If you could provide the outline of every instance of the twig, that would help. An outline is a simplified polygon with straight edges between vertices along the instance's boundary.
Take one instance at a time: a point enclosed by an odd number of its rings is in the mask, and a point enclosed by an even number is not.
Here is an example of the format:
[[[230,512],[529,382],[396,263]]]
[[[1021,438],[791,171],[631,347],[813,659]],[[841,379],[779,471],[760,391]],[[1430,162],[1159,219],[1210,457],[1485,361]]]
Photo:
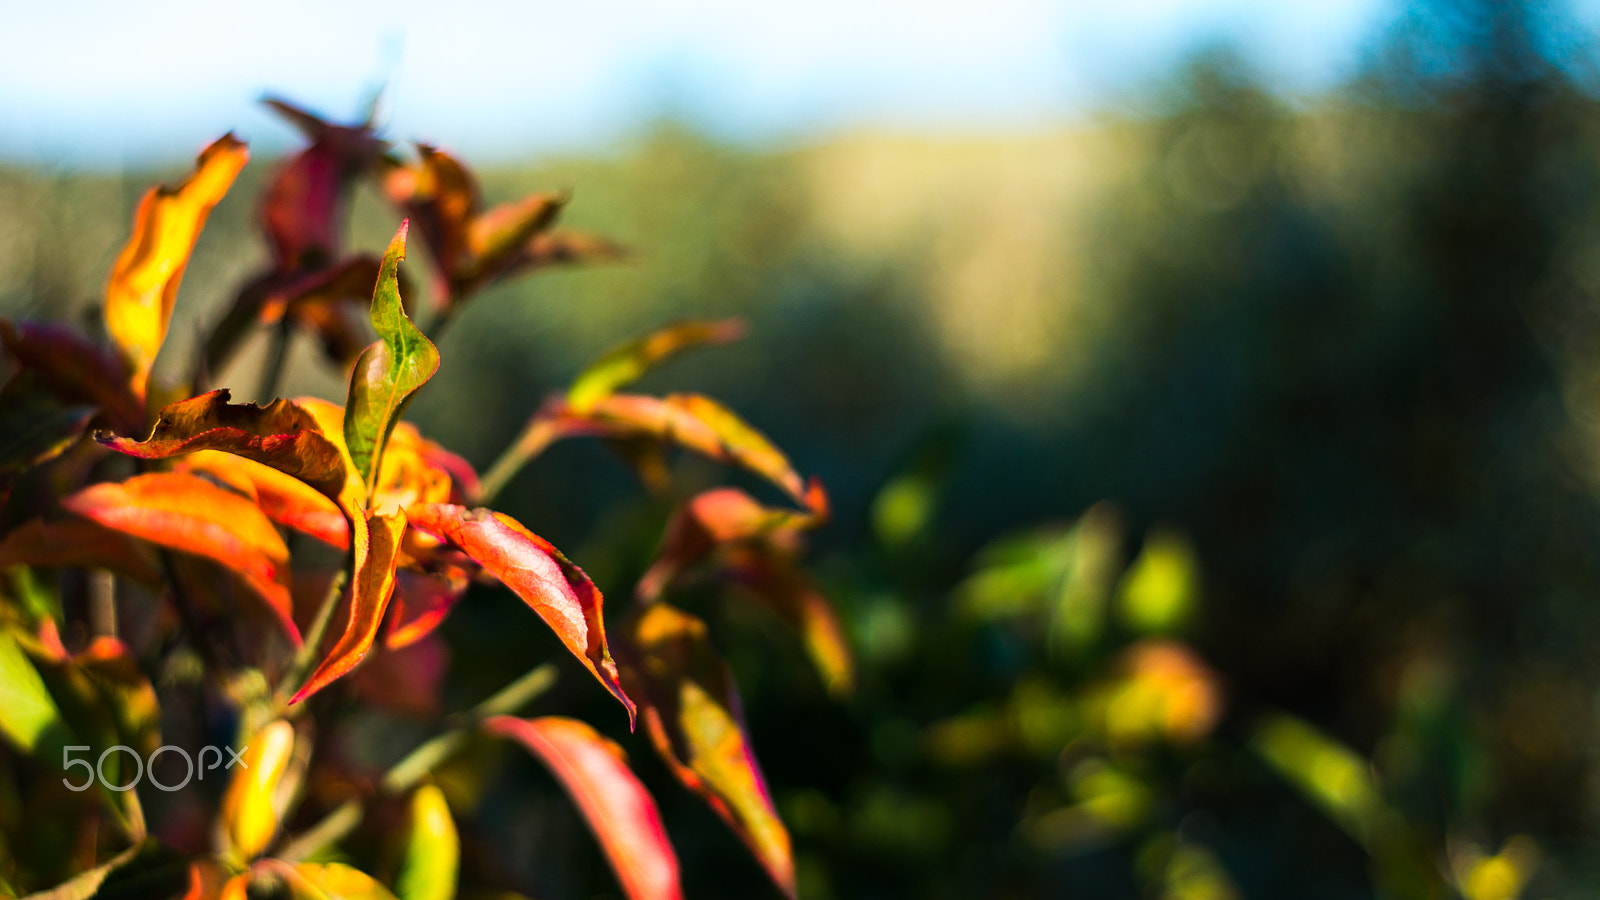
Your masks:
[[[287,701],[303,680],[315,659],[332,617],[340,599],[352,565],[352,554],[347,553],[344,562],[332,578],[321,601],[311,625],[287,672],[281,680],[275,693],[275,706],[281,710],[287,707]]]
[[[258,390],[258,396],[261,401],[265,402],[275,397],[289,350],[290,339],[292,335],[291,320],[285,317],[274,332],[266,363]]]

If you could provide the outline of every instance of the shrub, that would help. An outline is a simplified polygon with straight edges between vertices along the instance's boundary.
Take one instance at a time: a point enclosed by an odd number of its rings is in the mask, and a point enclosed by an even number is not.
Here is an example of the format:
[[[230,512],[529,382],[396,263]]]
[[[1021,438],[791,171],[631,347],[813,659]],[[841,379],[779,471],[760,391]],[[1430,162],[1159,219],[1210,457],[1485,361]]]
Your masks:
[[[207,217],[247,162],[247,147],[230,134],[207,146],[187,180],[146,193],[105,291],[103,341],[54,322],[0,323],[13,371],[0,394],[5,533],[0,542],[0,757],[0,891],[10,895],[56,887],[53,896],[243,896],[244,892],[446,900],[456,893],[460,852],[448,786],[431,775],[484,736],[511,740],[542,761],[571,795],[630,898],[679,896],[678,864],[653,798],[634,775],[621,747],[578,718],[518,715],[549,687],[558,668],[548,660],[467,711],[434,719],[433,733],[384,772],[363,771],[336,744],[339,723],[371,707],[434,711],[438,704],[440,624],[475,582],[498,582],[520,598],[633,724],[638,721],[668,770],[726,821],[784,893],[795,894],[790,845],[749,742],[735,684],[701,620],[667,602],[676,585],[710,578],[738,588],[792,626],[832,690],[849,690],[853,666],[834,614],[798,564],[804,533],[828,518],[828,500],[766,438],[716,401],[691,392],[660,397],[622,391],[648,369],[683,350],[738,338],[739,322],[683,322],[617,348],[544,403],[485,477],[401,417],[441,364],[434,341],[486,285],[555,265],[617,258],[621,249],[603,238],[555,227],[568,197],[550,192],[483,210],[472,173],[446,152],[423,144],[407,162],[366,124],[341,126],[272,99],[309,141],[267,180],[259,212],[271,259],[206,335],[182,384],[154,377],[187,261]],[[691,495],[670,518],[654,561],[617,611],[580,567],[518,520],[487,508],[514,473],[556,440],[604,437],[653,485],[668,477],[663,454],[678,448],[752,473],[786,499],[772,506],[733,486]],[[343,405],[311,397],[235,404],[226,388],[206,390],[254,328],[270,332],[262,395],[274,393],[293,334],[315,335],[329,363],[350,371]],[[383,255],[347,251],[340,237],[353,186],[370,179],[405,217]],[[400,265],[415,234],[429,251],[432,313],[426,329]],[[364,825],[378,840],[349,841]]]

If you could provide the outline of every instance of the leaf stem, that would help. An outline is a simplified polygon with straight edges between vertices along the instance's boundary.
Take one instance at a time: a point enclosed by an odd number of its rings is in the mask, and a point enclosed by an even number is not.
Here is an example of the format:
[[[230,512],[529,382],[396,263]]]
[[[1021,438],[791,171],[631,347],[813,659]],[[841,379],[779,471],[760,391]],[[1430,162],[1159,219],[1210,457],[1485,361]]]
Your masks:
[[[287,701],[303,680],[313,664],[334,612],[342,595],[352,565],[353,553],[347,553],[344,562],[332,578],[319,605],[314,619],[289,669],[282,679],[275,693],[275,705],[281,710],[287,708]]]
[[[448,730],[420,744],[387,771],[379,782],[377,796],[393,796],[403,793],[418,783],[430,772],[464,748],[478,724],[492,716],[513,714],[550,689],[558,678],[555,664],[547,662],[531,670],[460,716]],[[315,825],[286,844],[275,856],[290,863],[301,861],[349,834],[361,822],[366,802],[358,797],[343,802]]]
[[[541,413],[536,415],[517,438],[490,467],[480,481],[479,504],[489,505],[509,483],[523,466],[542,453],[558,436],[557,428],[553,422]]]

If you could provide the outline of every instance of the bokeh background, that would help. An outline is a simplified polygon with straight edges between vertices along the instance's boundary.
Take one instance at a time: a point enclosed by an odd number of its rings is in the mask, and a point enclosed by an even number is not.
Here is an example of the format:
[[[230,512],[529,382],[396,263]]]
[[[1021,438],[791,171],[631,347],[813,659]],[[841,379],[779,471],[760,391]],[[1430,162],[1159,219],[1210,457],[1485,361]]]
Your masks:
[[[183,173],[197,147],[233,126],[257,155],[200,239],[162,366],[183,367],[193,339],[264,259],[248,198],[293,135],[251,104],[264,89],[352,119],[375,90],[388,137],[434,141],[476,165],[488,201],[570,187],[566,223],[610,235],[635,251],[626,264],[541,274],[479,297],[440,345],[445,364],[410,412],[424,431],[486,467],[542,399],[611,345],[683,316],[744,316],[750,337],[649,376],[646,389],[697,389],[724,399],[828,485],[838,513],[810,556],[856,647],[861,675],[852,697],[832,698],[780,629],[729,596],[690,594],[741,681],[756,749],[796,842],[803,897],[1579,897],[1600,882],[1600,202],[1600,84],[1594,64],[1600,7],[1477,0],[1285,4],[1151,0],[1100,11],[1020,2],[991,5],[828,3],[759,11],[722,3],[361,7],[44,4],[4,10],[0,41],[0,315],[88,318],[141,191]],[[475,896],[614,896],[616,883],[557,785],[534,764],[507,754],[492,764],[516,789],[483,791],[479,759],[446,779],[469,839],[465,882]],[[502,504],[588,568],[604,591],[623,594],[648,560],[673,498],[649,495],[601,445],[560,444],[517,477]],[[630,742],[679,847],[689,896],[765,896],[770,889],[723,826]],[[487,591],[452,616],[448,699],[459,708],[524,670],[554,642],[507,626],[516,601]],[[308,340],[291,353],[287,390],[339,397],[343,386]],[[350,740],[379,758],[422,724],[379,713],[350,725]],[[547,703],[623,734],[606,700],[575,676]],[[357,247],[381,248],[394,216],[368,189],[351,221]],[[250,396],[264,347],[216,378]],[[728,476],[684,459],[682,491]]]

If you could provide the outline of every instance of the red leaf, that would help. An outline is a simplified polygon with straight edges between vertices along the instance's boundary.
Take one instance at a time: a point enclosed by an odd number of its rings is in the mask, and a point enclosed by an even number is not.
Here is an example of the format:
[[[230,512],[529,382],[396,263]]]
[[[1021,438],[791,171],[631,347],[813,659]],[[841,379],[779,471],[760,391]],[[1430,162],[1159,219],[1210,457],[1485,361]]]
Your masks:
[[[155,473],[137,476],[121,483],[97,483],[61,501],[65,508],[109,528],[173,549],[206,557],[237,573],[266,601],[293,640],[300,641],[292,616],[292,603],[288,587],[288,551],[275,527],[250,500],[196,476],[179,473]]]
[[[780,888],[792,898],[795,894],[794,870],[789,836],[775,809],[750,743],[732,674],[710,642],[704,622],[665,603],[648,605],[631,621],[618,648],[624,682],[630,693],[638,697],[646,731],[662,759],[684,785],[702,797],[739,835]]]
[[[664,830],[656,804],[628,766],[623,750],[582,721],[560,717],[544,717],[524,720],[509,716],[497,716],[484,721],[487,732],[518,741],[549,767],[580,809],[606,854],[627,896],[633,900],[681,900],[677,859]]]
[[[17,565],[56,567],[106,568],[150,586],[159,586],[162,580],[146,549],[123,533],[102,526],[92,521],[73,519],[48,522],[36,518],[11,531],[0,543],[0,569]]]
[[[561,555],[553,546],[510,518],[484,509],[472,510],[450,504],[422,504],[407,509],[412,524],[446,539],[514,592],[548,624],[562,642],[627,709],[632,728],[636,712],[635,705],[623,689],[606,640],[602,613],[603,597],[584,572]]]
[[[808,512],[774,508],[762,505],[743,490],[727,487],[709,490],[695,496],[676,511],[670,520],[658,556],[637,585],[636,594],[642,600],[655,600],[673,576],[702,558],[717,545],[784,538],[801,529],[812,527],[827,515],[828,503],[820,482],[813,478],[806,491]]]
[[[396,570],[400,544],[407,522],[406,514],[401,511],[393,514],[371,513],[355,530],[354,575],[349,618],[341,637],[316,670],[294,696],[290,703],[298,703],[352,670],[371,650],[395,586]]]
[[[470,583],[466,577],[455,577],[455,573],[435,574],[407,569],[397,570],[397,576],[389,627],[384,644],[391,649],[400,649],[409,646],[434,631],[464,594]]]

